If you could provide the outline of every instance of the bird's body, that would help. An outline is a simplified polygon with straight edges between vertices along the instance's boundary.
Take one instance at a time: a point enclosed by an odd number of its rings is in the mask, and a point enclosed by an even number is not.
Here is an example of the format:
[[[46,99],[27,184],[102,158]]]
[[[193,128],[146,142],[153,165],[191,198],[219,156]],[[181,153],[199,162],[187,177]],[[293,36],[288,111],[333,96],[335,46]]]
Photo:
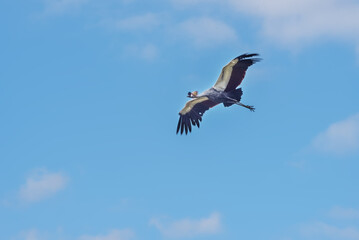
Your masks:
[[[181,134],[191,132],[193,126],[200,126],[199,122],[202,121],[202,117],[205,111],[221,103],[226,107],[236,104],[247,108],[254,112],[254,107],[240,103],[242,92],[241,88],[236,89],[241,83],[244,78],[247,68],[254,63],[261,59],[251,57],[258,56],[258,54],[244,54],[234,59],[224,67],[217,81],[214,86],[200,94],[197,93],[197,91],[188,93],[188,97],[193,98],[193,100],[188,101],[183,109],[179,112],[180,118],[177,127],[177,133],[180,132]]]
[[[205,91],[199,95],[197,96],[200,97],[205,96],[209,98],[209,100],[216,104],[216,105],[221,103],[228,104],[232,103],[233,105],[233,100],[229,100],[234,97],[231,94],[231,92],[227,92],[218,90],[212,87],[212,88],[209,89]]]

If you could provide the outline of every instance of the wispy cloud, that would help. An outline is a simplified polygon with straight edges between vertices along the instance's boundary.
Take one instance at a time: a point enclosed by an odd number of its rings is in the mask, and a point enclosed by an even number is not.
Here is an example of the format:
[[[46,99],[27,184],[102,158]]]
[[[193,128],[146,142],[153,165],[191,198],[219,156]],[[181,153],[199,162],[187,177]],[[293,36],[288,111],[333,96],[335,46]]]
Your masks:
[[[221,224],[220,217],[219,213],[213,213],[207,218],[203,218],[198,220],[188,219],[183,219],[169,222],[164,220],[165,219],[154,218],[150,220],[150,224],[157,228],[161,233],[164,237],[173,238],[192,237],[200,235],[210,235],[219,233],[221,230]]]
[[[337,206],[335,207],[334,207],[330,210],[328,215],[333,218],[338,219],[359,219],[359,210],[352,208],[345,208]]]
[[[203,17],[201,18],[195,18],[189,19],[179,24],[178,31],[177,35],[184,37],[198,47],[210,47],[216,45],[218,45],[235,41],[237,37],[235,30],[231,27],[222,21],[207,17]]]
[[[314,148],[320,151],[329,153],[340,154],[352,153],[359,149],[359,114],[355,114],[357,115],[352,116],[345,120],[330,125],[328,129],[318,135],[314,140],[312,144]]]
[[[321,222],[317,222],[315,223],[309,224],[302,227],[301,231],[302,235],[306,237],[308,239],[321,239],[326,238],[324,239],[347,240],[359,240],[359,231],[357,228],[353,227],[339,227],[325,223]]]
[[[150,61],[156,59],[159,53],[158,49],[155,45],[148,43],[143,45],[137,44],[133,44],[129,45],[124,48],[124,52],[125,56],[129,56],[145,60]]]
[[[160,21],[159,16],[153,13],[145,13],[147,14],[133,16],[126,18],[118,20],[114,20],[112,24],[117,28],[119,29],[126,30],[150,30],[159,25]]]
[[[274,0],[270,1],[258,0],[182,0],[171,0],[173,6],[166,9],[166,15],[149,12],[144,14],[139,14],[125,18],[108,20],[103,14],[95,13],[100,16],[99,23],[123,30],[147,31],[159,26],[166,26],[160,29],[162,35],[172,28],[174,32],[179,31],[177,37],[185,37],[197,46],[203,46],[207,47],[230,42],[237,39],[235,28],[238,24],[233,22],[223,22],[228,16],[217,14],[215,19],[208,17],[200,17],[189,19],[181,23],[179,28],[175,27],[179,20],[175,17],[176,7],[189,8],[199,14],[204,7],[210,11],[220,8],[230,12],[231,16],[240,15],[243,21],[243,16],[247,16],[258,23],[259,37],[265,41],[292,49],[298,48],[317,41],[331,39],[348,42],[359,48],[359,5],[358,1],[346,0]],[[90,0],[43,0],[45,4],[45,13],[59,14],[84,7]],[[122,2],[131,2],[134,0],[123,0]]]
[[[305,163],[307,162],[304,159],[293,161],[288,161],[287,164],[292,167],[303,170],[306,166],[307,163]]]
[[[45,14],[61,14],[71,10],[76,9],[82,6],[88,2],[88,0],[44,0],[45,8]]]
[[[120,230],[118,229],[113,229],[115,230],[111,230],[108,234],[104,235],[91,236],[89,235],[84,235],[79,238],[79,240],[129,240],[133,239],[135,235],[133,231],[129,229]]]
[[[260,20],[263,34],[279,44],[284,44],[290,46],[300,46],[306,43],[309,43],[320,38],[333,38],[343,40],[348,40],[359,45],[359,3],[355,1],[345,0],[290,0],[292,1],[280,0],[267,1],[261,0],[242,0],[244,1],[229,0],[230,3],[239,11],[250,16],[255,16]]]
[[[38,230],[34,229],[30,229],[32,230],[23,231],[16,237],[14,238],[17,240],[42,240],[49,239],[45,237],[45,234],[41,233]]]
[[[220,7],[225,8],[232,13],[239,12],[242,16],[247,16],[253,18],[259,23],[261,36],[264,41],[269,41],[278,45],[296,49],[319,40],[327,39],[331,39],[350,42],[354,45],[359,46],[359,4],[357,1],[347,0],[276,0],[269,1],[261,0],[208,0],[196,0],[192,1],[186,0],[182,1],[178,0],[172,0],[175,6],[194,8],[195,6],[199,9],[203,7],[203,4],[212,4],[211,8]]]
[[[21,201],[26,202],[36,202],[51,196],[55,194],[59,191],[65,188],[68,181],[66,176],[60,173],[51,173],[46,170],[42,169],[43,170],[37,170],[26,179],[26,183],[20,188],[19,193],[19,197]]]
[[[314,240],[322,239],[329,240],[359,240],[359,229],[356,223],[356,220],[359,219],[359,211],[355,209],[351,208],[345,208],[336,206],[329,210],[323,220],[310,222],[296,225],[294,229],[296,230],[292,234],[293,239]],[[349,223],[355,223],[353,225]],[[329,217],[331,219],[326,219]]]
[[[205,4],[207,5],[211,3],[226,3],[226,0],[193,0],[171,0],[171,1],[174,5],[179,7],[192,6],[200,4]]]

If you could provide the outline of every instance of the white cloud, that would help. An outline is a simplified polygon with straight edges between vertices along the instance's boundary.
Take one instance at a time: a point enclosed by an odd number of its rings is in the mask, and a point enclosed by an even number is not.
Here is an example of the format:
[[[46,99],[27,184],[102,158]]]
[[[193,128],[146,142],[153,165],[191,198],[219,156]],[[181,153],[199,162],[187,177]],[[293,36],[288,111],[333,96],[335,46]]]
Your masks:
[[[15,238],[15,239],[24,240],[43,240],[47,239],[43,233],[42,235],[39,231],[35,229],[30,229],[32,230],[23,231],[16,237]]]
[[[96,236],[84,235],[79,238],[79,240],[129,240],[134,238],[134,232],[128,229],[121,230],[115,229],[113,230],[112,230],[106,235],[98,235]]]
[[[203,4],[212,4],[212,9],[217,7],[226,8],[230,13],[240,12],[242,16],[246,15],[250,17],[254,17],[260,24],[260,31],[264,37],[265,41],[269,40],[281,46],[291,47],[301,47],[314,41],[325,39],[331,39],[349,42],[359,47],[359,5],[358,1],[348,0],[273,0],[269,1],[265,0],[192,0],[172,0],[175,6],[203,8]]]
[[[185,21],[179,24],[178,32],[179,36],[182,36],[186,38],[197,46],[202,47],[207,47],[231,42],[236,40],[237,36],[235,30],[231,27],[225,23],[221,21],[206,17],[201,18],[193,18]]]
[[[356,220],[359,219],[359,211],[355,209],[351,208],[345,208],[336,206],[332,208],[326,215],[330,217],[330,223],[326,222],[326,220],[322,221],[316,221],[307,223],[299,224],[294,227],[291,232],[293,239],[314,240],[322,239],[329,240],[359,240],[359,229]],[[348,224],[350,223],[354,223],[354,225]]]
[[[134,45],[136,44],[129,45],[125,47],[124,52],[126,56],[131,56],[149,61],[154,60],[158,55],[158,49],[155,45],[148,43],[149,44],[139,45]]]
[[[320,38],[327,38],[327,37],[344,40],[349,40],[355,44],[359,44],[359,2],[350,0],[274,0],[270,1],[262,0],[245,0],[239,1],[233,0],[229,0],[232,6],[242,13],[257,17],[260,19],[262,26],[262,32],[268,37],[279,44],[285,44],[289,46],[300,46]]]
[[[207,218],[203,218],[198,220],[188,219],[184,219],[171,222],[164,222],[157,218],[150,219],[150,224],[156,227],[161,233],[164,237],[173,238],[192,237],[200,235],[207,235],[216,234],[221,231],[221,226],[220,215],[217,213],[213,213]]]
[[[134,16],[127,18],[115,21],[112,23],[116,28],[126,30],[148,30],[152,29],[160,24],[160,20],[158,16],[156,14],[150,13],[146,13],[148,14]]]
[[[317,222],[315,223],[306,225],[302,227],[301,232],[306,238],[311,239],[321,239],[325,236],[325,239],[346,240],[359,240],[359,231],[357,228],[353,227],[339,227],[331,225],[321,222]]]
[[[44,0],[45,6],[45,14],[60,14],[70,10],[78,8],[88,2],[88,0]]]
[[[336,219],[359,219],[359,210],[351,208],[345,208],[337,206],[338,207],[333,207],[329,212],[329,216]]]
[[[307,163],[306,162],[304,159],[300,159],[302,160],[292,161],[287,162],[288,165],[295,168],[300,169],[302,169],[303,170],[306,166]]]
[[[229,13],[232,20],[234,15],[240,15],[242,21],[244,15],[250,17],[259,23],[259,29],[262,39],[294,50],[298,48],[317,41],[331,39],[348,42],[359,49],[359,2],[354,0],[273,0],[271,1],[263,0],[170,0],[175,7],[167,11],[166,16],[175,15],[176,7],[188,8],[192,10],[197,8],[197,14],[202,12],[203,8],[207,9],[206,13],[215,11],[220,8],[222,12]],[[171,21],[175,21],[173,16],[168,19],[163,19],[164,15],[153,13],[147,13],[117,20],[100,20],[100,22],[108,24],[112,27],[124,30],[139,30],[143,31],[150,30],[159,26],[164,26],[161,30],[165,32],[171,29],[175,31],[179,30],[177,37],[185,36],[197,46],[212,46],[218,44],[229,43],[237,39],[237,35],[234,27],[237,23],[227,23],[207,17],[190,19],[182,23],[178,29]],[[50,13],[63,13],[83,6],[90,0],[43,0],[45,4],[45,12]],[[133,0],[123,0],[120,2],[133,2]],[[227,19],[227,15],[223,15],[221,19]]]
[[[39,240],[40,238],[39,233],[35,230],[31,230],[25,233],[24,234],[23,236],[25,240]]]
[[[313,144],[314,148],[320,151],[330,153],[340,154],[351,153],[359,149],[359,114],[357,114],[345,120],[332,124],[327,130],[320,134],[314,139]]]
[[[222,2],[220,3],[225,3],[225,0],[219,1],[221,0],[171,0],[172,3],[176,6],[182,7],[187,6],[191,6],[201,4],[205,4],[207,5],[211,3]]]
[[[38,170],[26,179],[26,183],[20,188],[19,195],[21,201],[28,202],[35,202],[51,196],[61,190],[66,186],[67,182],[67,178],[60,173],[50,173],[46,170]]]

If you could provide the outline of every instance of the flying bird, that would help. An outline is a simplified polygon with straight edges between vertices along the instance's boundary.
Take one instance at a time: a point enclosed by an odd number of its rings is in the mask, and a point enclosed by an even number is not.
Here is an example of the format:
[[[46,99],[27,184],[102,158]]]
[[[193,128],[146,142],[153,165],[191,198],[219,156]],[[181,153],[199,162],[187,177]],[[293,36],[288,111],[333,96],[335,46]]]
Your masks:
[[[223,68],[219,77],[214,86],[200,94],[196,91],[192,92],[188,92],[188,97],[193,99],[186,103],[184,108],[179,113],[180,117],[178,122],[176,134],[181,133],[187,133],[192,131],[192,125],[195,126],[200,127],[200,122],[205,111],[221,103],[226,107],[228,107],[234,104],[247,108],[252,111],[256,110],[253,106],[245,105],[240,102],[243,93],[241,88],[236,89],[241,83],[249,66],[261,60],[260,58],[256,58],[259,54],[244,54],[235,58],[231,61]]]

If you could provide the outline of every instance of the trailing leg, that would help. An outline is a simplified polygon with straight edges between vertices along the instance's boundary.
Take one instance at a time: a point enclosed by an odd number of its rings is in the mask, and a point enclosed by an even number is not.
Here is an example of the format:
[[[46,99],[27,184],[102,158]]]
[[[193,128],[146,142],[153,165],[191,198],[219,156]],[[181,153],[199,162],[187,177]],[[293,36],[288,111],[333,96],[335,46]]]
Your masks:
[[[233,101],[233,104],[237,104],[238,105],[249,109],[249,110],[254,112],[255,108],[252,106],[247,105],[243,104],[235,99],[228,97],[229,100]]]
[[[255,110],[256,109],[252,106],[246,105],[239,102],[236,102],[237,105],[242,106],[249,109],[250,111],[254,112]]]

